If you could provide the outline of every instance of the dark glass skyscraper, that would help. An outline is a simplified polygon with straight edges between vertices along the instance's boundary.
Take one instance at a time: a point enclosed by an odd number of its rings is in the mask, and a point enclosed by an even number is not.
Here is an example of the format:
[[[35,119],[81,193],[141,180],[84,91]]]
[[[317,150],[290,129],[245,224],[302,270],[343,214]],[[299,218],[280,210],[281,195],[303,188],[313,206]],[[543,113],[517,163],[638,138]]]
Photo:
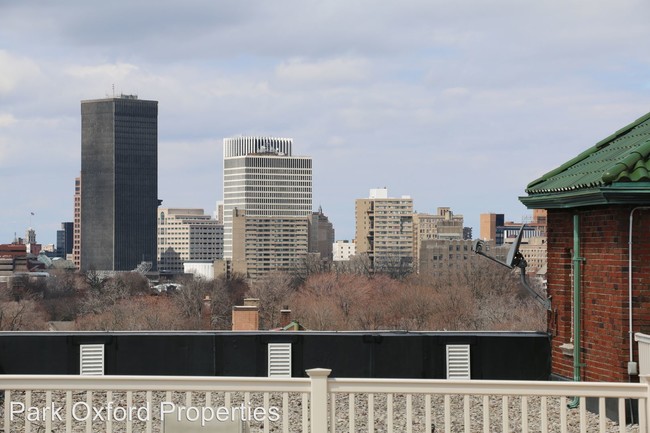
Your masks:
[[[136,96],[124,96],[97,100],[82,101],[81,106],[82,125],[81,180],[83,187],[81,194],[81,270],[133,270],[143,261],[151,262],[154,270],[156,266],[157,228],[156,214],[158,205],[157,176],[157,127],[158,101],[139,100]]]
[[[56,253],[57,257],[66,258],[67,255],[72,253],[73,247],[73,222],[64,222],[60,224],[62,229],[57,231],[57,248]]]

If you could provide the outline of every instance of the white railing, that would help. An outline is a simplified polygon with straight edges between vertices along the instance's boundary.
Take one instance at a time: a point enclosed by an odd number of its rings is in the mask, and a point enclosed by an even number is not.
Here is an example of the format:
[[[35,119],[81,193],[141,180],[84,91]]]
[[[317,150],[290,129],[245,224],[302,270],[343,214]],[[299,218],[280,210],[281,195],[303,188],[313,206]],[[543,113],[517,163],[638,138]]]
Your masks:
[[[648,419],[650,412],[650,336],[636,334],[639,345],[639,363],[640,383],[614,383],[470,380],[364,379],[329,378],[329,369],[307,369],[308,378],[239,378],[219,377],[16,375],[0,375],[0,402],[0,427],[5,432],[118,432],[223,431],[227,431],[324,433],[331,432],[500,432],[649,432]],[[613,402],[618,424],[605,417],[608,401]],[[587,410],[587,399],[597,410],[597,415]],[[636,413],[639,419],[628,419],[628,413]],[[632,403],[636,404],[637,410],[627,412]]]
[[[6,432],[163,432],[162,419],[166,414],[194,424],[207,422],[206,432],[218,421],[244,419],[251,432],[407,432],[504,432],[508,431],[577,432],[647,432],[648,383],[608,383],[468,380],[464,381],[396,379],[359,379],[329,378],[330,369],[307,370],[309,378],[261,378],[126,376],[0,376],[0,389],[5,389],[4,406],[0,412],[0,426]],[[605,417],[605,399],[615,399],[620,423],[616,424]],[[638,402],[639,419],[627,427],[626,406],[631,399]],[[594,398],[599,415],[586,410],[587,398]],[[578,403],[574,410],[569,407],[574,402]]]

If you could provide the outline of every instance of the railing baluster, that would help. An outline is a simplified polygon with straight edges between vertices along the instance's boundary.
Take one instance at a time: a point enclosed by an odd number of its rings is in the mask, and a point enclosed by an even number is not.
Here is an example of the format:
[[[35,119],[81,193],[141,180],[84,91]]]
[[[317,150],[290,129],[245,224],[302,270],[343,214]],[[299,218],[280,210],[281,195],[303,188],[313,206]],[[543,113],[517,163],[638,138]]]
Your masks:
[[[95,406],[93,406],[93,392],[91,391],[87,391],[86,394],[86,403],[88,412],[86,422],[86,433],[93,433],[92,424],[93,410],[91,409]]]
[[[127,398],[127,404],[126,402],[127,407],[127,411],[132,407],[133,407],[133,392],[128,390],[126,394]],[[126,432],[128,433],[132,433],[132,422],[133,421],[129,420],[128,413],[127,413],[126,422]]]
[[[521,412],[522,410],[521,418],[522,426],[521,424],[522,432],[523,433],[528,433],[528,401],[527,396],[522,396],[521,399]]]
[[[309,419],[308,394],[303,392],[302,397],[302,432],[309,432],[310,430],[308,426],[309,426]]]
[[[52,413],[53,412],[49,412],[49,415],[46,415],[45,424],[45,431],[46,433],[50,433],[52,429]],[[51,411],[52,407],[52,391],[48,390],[47,392],[46,390],[46,408],[47,408]]]
[[[32,406],[31,401],[32,392],[30,391],[26,391],[25,396],[25,417],[24,430],[26,433],[30,433],[31,431],[31,423],[28,418],[27,413],[30,407]]]
[[[581,433],[587,433],[587,426],[586,405],[586,398],[584,397],[580,397],[579,406],[580,404],[580,427]]]
[[[146,421],[146,433],[152,433],[152,419],[154,414],[158,409],[153,407],[153,394],[151,390],[147,390],[146,393],[146,403],[150,410],[149,415]],[[206,398],[206,405],[210,406],[209,391]]]
[[[412,393],[411,395],[410,393],[406,395],[406,429],[407,433],[412,433]]]
[[[431,394],[426,394],[425,397],[425,431],[427,432],[431,432],[432,430],[432,421],[431,400]]]
[[[503,395],[502,400],[502,431],[504,432],[508,432],[509,430],[509,405],[508,396]]]
[[[67,392],[66,390],[66,431],[67,433],[71,433],[72,431],[72,424],[71,426],[72,418],[72,391],[68,390]]]
[[[11,394],[13,393],[9,390],[5,390],[7,391],[4,391],[4,432],[11,432],[10,425],[11,416],[10,411],[10,404],[12,400]]]
[[[368,420],[367,418],[368,431],[369,433],[373,433],[375,432],[374,421],[374,395],[375,394],[372,393],[368,394]]]
[[[246,408],[249,408],[250,406],[250,392],[245,392],[244,395],[244,403]]]
[[[471,427],[470,408],[470,404],[469,395],[465,394],[463,399],[464,405],[464,428],[466,433],[471,433]]]
[[[446,433],[450,433],[451,431],[451,420],[450,401],[450,397],[447,393],[444,396],[444,415],[445,431]]]
[[[270,397],[268,392],[264,392],[263,395],[263,402],[265,410],[265,413],[267,414],[269,413],[270,401]],[[267,433],[269,432],[270,425],[269,422],[269,417],[265,415],[264,420],[264,432]]]
[[[547,404],[548,404],[546,396],[542,396],[540,402],[540,408],[541,416],[540,414],[541,428],[541,433],[548,433],[548,421]]]
[[[113,432],[112,425],[112,417],[108,416],[107,415],[106,422],[106,431],[107,433],[111,433]],[[107,405],[113,401],[113,392],[109,390],[106,394],[106,403]]]
[[[355,394],[351,392],[348,396],[348,410],[349,428],[349,432],[351,433],[355,433],[355,426],[356,422],[355,417]]]
[[[567,400],[565,396],[560,397],[560,425],[561,433],[567,433]]]
[[[489,402],[490,398],[488,395],[484,395],[483,398],[483,429],[484,433],[489,433],[490,431],[490,409]]]
[[[186,391],[185,396],[185,405],[188,409],[189,408],[193,406],[192,401],[192,391]]]
[[[334,393],[330,393],[330,426],[331,430],[335,431],[336,421],[336,394]]]
[[[393,395],[394,394],[391,393],[387,394],[387,431],[390,433],[394,432],[393,431]]]
[[[600,433],[605,433],[606,429],[606,411],[605,398],[601,397],[599,399],[599,427]]]
[[[639,417],[639,430],[642,431],[645,429],[647,430],[647,422],[646,403],[646,399],[639,399],[638,401]]]
[[[226,392],[224,395],[225,405],[227,407],[231,407],[231,394],[230,392]]]
[[[618,401],[618,405],[619,427],[619,432],[621,433],[625,433],[626,429],[626,424],[625,403],[625,399],[623,398],[619,398]]]
[[[283,433],[289,433],[289,396],[288,392],[284,392],[283,394],[282,409],[283,418],[282,422],[283,428]]]

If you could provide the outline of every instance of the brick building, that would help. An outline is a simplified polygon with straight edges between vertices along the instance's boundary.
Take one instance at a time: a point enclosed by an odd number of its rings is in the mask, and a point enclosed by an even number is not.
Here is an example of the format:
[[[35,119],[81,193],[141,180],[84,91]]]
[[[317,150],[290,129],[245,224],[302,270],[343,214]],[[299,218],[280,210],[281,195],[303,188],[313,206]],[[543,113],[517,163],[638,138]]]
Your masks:
[[[527,196],[519,198],[530,209],[548,209],[547,253],[548,257],[548,293],[552,300],[549,323],[552,341],[552,371],[555,376],[588,381],[622,381],[635,380],[638,358],[632,337],[635,332],[650,333],[650,113],[601,141],[566,163],[529,184],[526,190]]]

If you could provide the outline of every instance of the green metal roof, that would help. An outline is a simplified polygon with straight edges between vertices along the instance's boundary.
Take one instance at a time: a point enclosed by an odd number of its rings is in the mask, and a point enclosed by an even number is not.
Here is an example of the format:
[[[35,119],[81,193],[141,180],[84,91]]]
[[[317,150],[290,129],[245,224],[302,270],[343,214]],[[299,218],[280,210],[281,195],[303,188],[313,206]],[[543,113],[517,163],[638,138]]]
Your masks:
[[[610,200],[603,201],[605,196],[626,191],[627,197],[626,202],[635,202],[629,196],[629,189],[645,197],[640,201],[646,202],[646,195],[650,196],[647,182],[650,182],[650,112],[641,118],[621,129],[557,168],[530,183],[525,190],[529,197],[521,197],[520,200],[529,207],[535,207],[536,202],[544,201],[547,205],[559,200],[564,205],[551,207],[573,207],[571,199],[580,198],[574,205],[601,204]]]

